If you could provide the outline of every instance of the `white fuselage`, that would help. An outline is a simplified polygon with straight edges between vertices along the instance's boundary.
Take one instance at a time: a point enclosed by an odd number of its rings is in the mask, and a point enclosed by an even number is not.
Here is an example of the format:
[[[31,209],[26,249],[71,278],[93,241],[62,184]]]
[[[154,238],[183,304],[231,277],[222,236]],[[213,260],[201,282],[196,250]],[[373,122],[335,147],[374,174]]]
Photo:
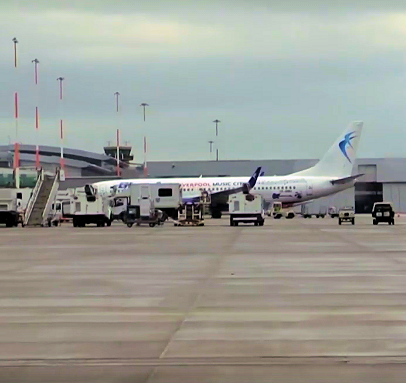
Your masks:
[[[262,196],[266,202],[279,201],[285,204],[295,204],[318,198],[339,192],[353,186],[355,182],[350,182],[340,185],[334,185],[330,182],[339,177],[303,176],[293,176],[287,176],[259,177],[257,183],[250,193]],[[94,187],[98,189],[99,194],[110,194],[114,186],[118,194],[126,189],[130,184],[151,183],[179,183],[182,188],[183,199],[186,200],[199,197],[204,189],[211,194],[239,187],[248,181],[248,177],[215,177],[211,178],[175,178],[137,179],[106,181],[95,183]]]

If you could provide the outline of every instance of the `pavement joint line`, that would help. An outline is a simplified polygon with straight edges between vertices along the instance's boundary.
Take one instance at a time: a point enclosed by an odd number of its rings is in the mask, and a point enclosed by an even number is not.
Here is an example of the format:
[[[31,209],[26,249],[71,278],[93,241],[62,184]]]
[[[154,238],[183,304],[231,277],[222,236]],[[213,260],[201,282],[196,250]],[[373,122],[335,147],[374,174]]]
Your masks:
[[[363,365],[406,364],[406,355],[372,356],[319,356],[315,355],[313,356],[276,356],[236,357],[194,357],[188,358],[184,357],[174,358],[95,358],[39,359],[0,359],[0,368],[9,367],[28,367],[32,366],[36,367],[57,366],[113,366],[117,365],[124,366],[149,366],[153,367],[172,366],[235,366],[243,365],[247,366],[272,365],[331,365],[340,364]],[[149,376],[148,379],[152,378],[154,376]]]
[[[222,251],[217,253],[217,257],[213,258],[212,265],[209,270],[207,270],[206,278],[200,281],[199,285],[197,287],[197,293],[195,298],[186,309],[184,315],[176,329],[173,332],[169,338],[168,342],[159,357],[159,359],[163,359],[170,345],[176,334],[182,327],[190,313],[195,309],[196,309],[196,305],[204,290],[204,288],[213,278],[213,276],[219,268],[220,265],[226,257],[225,248],[223,247],[232,247],[238,239],[242,230],[240,227],[239,229],[234,231],[233,234],[227,244],[222,247]],[[153,378],[157,371],[154,367],[143,383],[147,383]]]

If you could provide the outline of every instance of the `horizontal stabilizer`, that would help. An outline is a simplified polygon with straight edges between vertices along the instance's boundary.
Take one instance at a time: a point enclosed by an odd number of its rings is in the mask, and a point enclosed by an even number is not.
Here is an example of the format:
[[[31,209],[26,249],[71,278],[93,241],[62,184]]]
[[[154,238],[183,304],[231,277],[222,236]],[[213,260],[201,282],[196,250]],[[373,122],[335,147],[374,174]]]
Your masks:
[[[358,178],[364,175],[365,174],[359,174],[352,176],[338,179],[330,181],[332,185],[336,185],[345,184],[351,182],[357,178]]]

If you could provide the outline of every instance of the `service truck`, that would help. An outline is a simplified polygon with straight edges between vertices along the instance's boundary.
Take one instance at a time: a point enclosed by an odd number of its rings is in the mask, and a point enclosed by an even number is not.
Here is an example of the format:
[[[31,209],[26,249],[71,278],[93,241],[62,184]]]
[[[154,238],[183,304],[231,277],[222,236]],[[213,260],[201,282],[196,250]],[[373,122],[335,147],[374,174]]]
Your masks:
[[[100,196],[91,186],[87,185],[83,188],[77,188],[72,196],[70,201],[71,207],[70,211],[73,212],[73,227],[83,227],[87,224],[96,224],[98,227],[111,226],[111,210],[109,198]]]
[[[229,203],[230,221],[230,226],[238,226],[239,223],[254,223],[255,226],[263,226],[265,217],[264,209],[263,204],[263,197],[259,195],[255,195],[240,193],[236,194],[230,195],[228,203]]]
[[[0,189],[0,223],[6,224],[6,227],[11,227],[16,226],[22,221],[23,214],[26,207],[32,191],[32,189],[27,188],[21,189],[9,188]]]

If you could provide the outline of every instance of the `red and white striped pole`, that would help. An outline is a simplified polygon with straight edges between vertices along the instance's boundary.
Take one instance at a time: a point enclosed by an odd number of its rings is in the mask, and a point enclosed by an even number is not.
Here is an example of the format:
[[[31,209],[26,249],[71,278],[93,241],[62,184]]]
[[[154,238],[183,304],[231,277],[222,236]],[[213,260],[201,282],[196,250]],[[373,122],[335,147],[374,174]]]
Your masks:
[[[116,141],[117,146],[116,153],[117,164],[116,169],[118,178],[120,175],[120,161],[119,157],[120,143],[120,131],[121,130],[117,129],[117,143]]]
[[[18,68],[17,51],[17,47],[18,41],[15,37],[12,39],[14,47],[14,57],[15,79],[15,87],[16,89],[14,95],[14,108],[15,126],[16,138],[14,148],[14,162],[13,166],[15,174],[15,185],[18,189],[20,185],[19,173],[20,161],[20,151],[18,139],[19,113],[19,109],[18,86]]]
[[[40,164],[39,143],[39,109],[38,104],[39,100],[38,91],[38,67],[39,61],[36,57],[35,59],[31,61],[34,63],[34,71],[35,93],[35,105],[36,103],[35,112],[35,119],[36,141],[36,169],[39,170],[40,168]]]
[[[116,162],[117,162],[116,167],[116,171],[118,178],[121,174],[120,167],[120,128],[119,130],[120,124],[120,118],[119,120],[120,113],[119,115],[120,111],[119,99],[120,93],[115,91],[114,95],[116,100],[116,106],[117,126],[116,149]]]
[[[64,173],[65,169],[64,158],[64,135],[63,114],[63,84],[64,78],[60,77],[56,79],[59,81],[59,91],[60,111],[60,116],[61,114],[60,121],[60,138],[61,146],[60,155],[61,153],[60,160],[60,165],[61,169]]]

